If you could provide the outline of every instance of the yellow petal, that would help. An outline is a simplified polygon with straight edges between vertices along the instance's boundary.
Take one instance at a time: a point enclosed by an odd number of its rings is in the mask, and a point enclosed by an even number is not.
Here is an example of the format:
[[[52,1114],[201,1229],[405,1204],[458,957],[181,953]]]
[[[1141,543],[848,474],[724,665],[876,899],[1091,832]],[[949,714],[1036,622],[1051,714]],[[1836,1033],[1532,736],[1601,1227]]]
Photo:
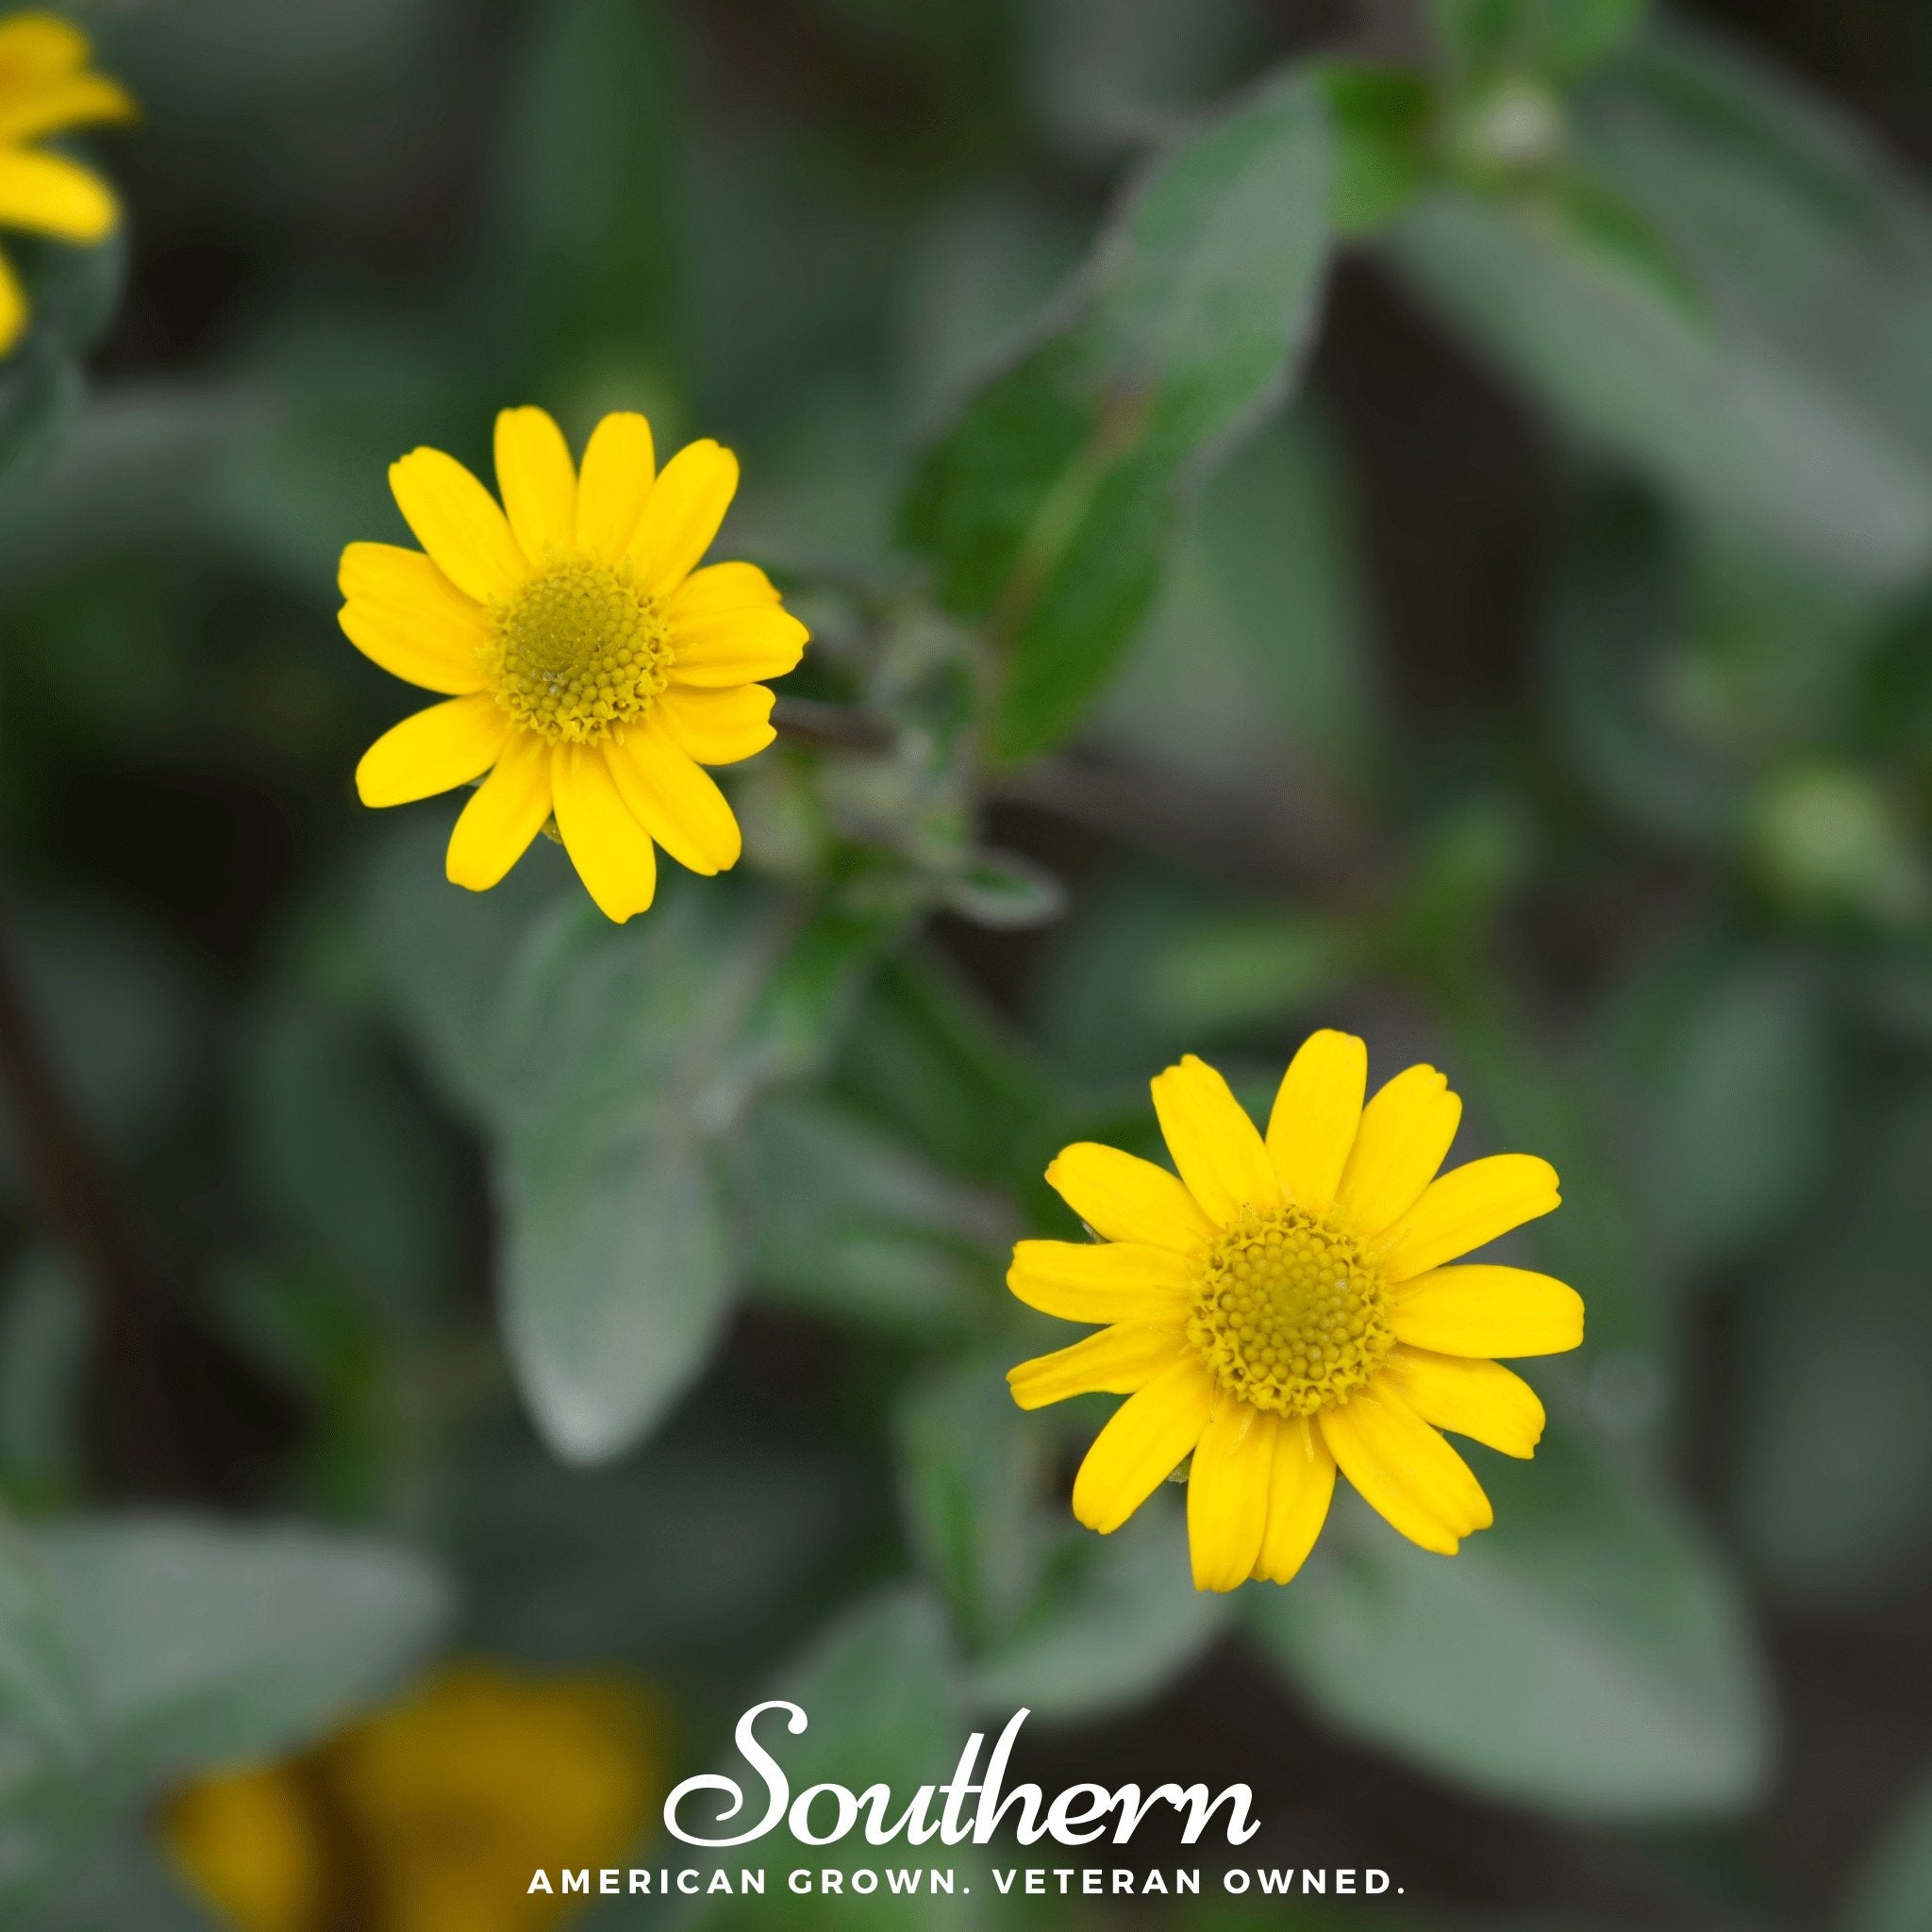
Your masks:
[[[652,434],[646,418],[633,411],[607,414],[596,426],[586,448],[578,486],[576,537],[580,549],[613,564],[623,561],[655,481],[655,457]]]
[[[1070,1346],[1020,1364],[1007,1374],[1015,1402],[1024,1409],[1035,1409],[1073,1396],[1094,1392],[1131,1393],[1141,1389],[1185,1356],[1193,1358],[1179,1322],[1126,1324],[1107,1327]]]
[[[6,256],[0,252],[0,357],[4,357],[15,346],[26,328],[29,315],[25,291]]]
[[[1042,1312],[1064,1320],[1101,1324],[1140,1321],[1186,1321],[1192,1270],[1185,1258],[1169,1250],[1133,1242],[1100,1243],[1030,1240],[1018,1242],[1006,1281],[1017,1299]]]
[[[620,924],[649,908],[655,894],[656,860],[651,839],[621,798],[601,747],[559,744],[553,747],[551,776],[554,810],[559,835],[579,875],[595,904],[611,921]]]
[[[1447,1090],[1445,1076],[1430,1066],[1409,1067],[1384,1085],[1367,1104],[1336,1194],[1337,1209],[1360,1235],[1372,1237],[1380,1233],[1411,1208],[1441,1167],[1460,1122],[1460,1098]]]
[[[716,691],[667,689],[659,695],[656,708],[666,731],[690,758],[707,766],[741,762],[767,747],[777,736],[770,721],[774,694],[764,686],[755,684]]]
[[[536,733],[512,730],[494,767],[465,806],[453,831],[446,857],[446,874],[452,882],[475,891],[494,887],[511,869],[541,829],[552,811],[550,742]]]
[[[29,149],[0,147],[0,225],[19,227],[81,243],[99,242],[113,230],[119,219],[118,202],[110,188],[88,170],[62,156]]]
[[[1325,1028],[1311,1035],[1296,1053],[1280,1084],[1267,1127],[1266,1147],[1290,1200],[1312,1213],[1324,1213],[1332,1205],[1362,1116],[1367,1069],[1366,1044],[1357,1037]]]
[[[1553,1211],[1560,1203],[1556,1172],[1547,1161],[1530,1155],[1497,1155],[1470,1162],[1435,1180],[1400,1222],[1379,1238],[1385,1278],[1396,1284],[1469,1253],[1524,1223]]]
[[[669,673],[675,686],[720,687],[758,682],[782,676],[797,666],[809,637],[807,627],[792,614],[772,603],[724,611],[692,620],[669,616],[674,654]]]
[[[1468,1437],[1504,1454],[1522,1458],[1531,1457],[1545,1426],[1544,1406],[1527,1383],[1499,1363],[1397,1347],[1391,1355],[1381,1373],[1421,1419],[1438,1428]]]
[[[666,597],[691,572],[713,541],[738,486],[739,467],[735,457],[713,441],[707,440],[686,446],[663,468],[648,498],[629,550],[638,583],[648,593]]]
[[[1230,1591],[1248,1579],[1258,1557],[1268,1519],[1270,1486],[1277,1437],[1277,1418],[1224,1393],[1218,1400],[1194,1451],[1188,1485],[1188,1524],[1192,1575],[1196,1591]]]
[[[131,96],[118,84],[101,75],[78,74],[50,80],[48,84],[16,93],[8,92],[4,71],[0,71],[0,143],[15,143],[79,126],[132,118],[137,109]]]
[[[1182,1183],[1166,1170],[1121,1151],[1093,1142],[1079,1142],[1063,1149],[1046,1170],[1045,1178],[1085,1224],[1107,1240],[1146,1243],[1191,1256],[1214,1237],[1215,1229]]]
[[[688,626],[695,628],[715,619],[778,604],[780,595],[760,567],[741,561],[726,561],[693,571],[672,595],[665,608],[666,621],[675,628]]]
[[[1267,1525],[1252,1574],[1258,1580],[1286,1584],[1298,1573],[1319,1536],[1331,1503],[1336,1473],[1334,1458],[1312,1418],[1282,1419],[1276,1436],[1270,1485]]]
[[[1461,1537],[1490,1524],[1493,1519],[1487,1498],[1459,1455],[1400,1397],[1385,1377],[1316,1420],[1341,1473],[1392,1526],[1423,1547],[1444,1555],[1455,1555]]]
[[[244,1932],[310,1932],[315,1921],[314,1901],[329,1895],[331,1853],[309,1795],[304,1791],[305,1766],[286,1763],[215,1773],[175,1791],[154,1821],[158,1838],[194,1893],[215,1911],[200,1922]]]
[[[1392,1295],[1389,1320],[1398,1341],[1449,1355],[1509,1358],[1560,1353],[1579,1346],[1584,1337],[1585,1311],[1582,1298],[1570,1285],[1544,1274],[1490,1263],[1438,1268],[1409,1278]]]
[[[1092,1443],[1074,1480],[1072,1504],[1077,1521],[1104,1535],[1122,1525],[1194,1448],[1206,1427],[1214,1390],[1208,1373],[1191,1351],[1122,1405]]]
[[[457,588],[480,603],[513,593],[529,576],[529,567],[499,506],[475,475],[444,452],[421,447],[391,466],[390,478],[394,498],[422,546]]]
[[[91,56],[91,43],[85,35],[68,20],[47,11],[29,11],[0,19],[0,86],[10,92],[27,82],[42,82],[59,77],[84,66]]]
[[[741,833],[730,807],[714,781],[653,721],[627,732],[623,743],[609,742],[606,748],[614,782],[626,806],[654,840],[680,864],[707,876],[734,866],[741,853]]]
[[[346,602],[338,621],[352,642],[383,670],[424,688],[457,695],[480,690],[486,681],[481,656],[490,646],[490,632],[482,608],[459,592],[425,554],[387,544],[357,541],[343,551],[338,584]]]
[[[361,802],[372,807],[388,807],[419,800],[470,782],[490,769],[502,751],[509,729],[505,714],[488,693],[457,697],[411,715],[384,734],[362,757],[355,778]]]
[[[1280,1206],[1280,1184],[1258,1131],[1217,1071],[1191,1054],[1151,1081],[1154,1103],[1167,1145],[1186,1187],[1211,1221],[1224,1225],[1235,1219],[1244,1205],[1263,1213]]]
[[[501,410],[495,422],[494,455],[498,488],[510,528],[530,565],[536,569],[575,550],[577,517],[577,478],[568,444],[554,419],[541,408],[527,406]]]

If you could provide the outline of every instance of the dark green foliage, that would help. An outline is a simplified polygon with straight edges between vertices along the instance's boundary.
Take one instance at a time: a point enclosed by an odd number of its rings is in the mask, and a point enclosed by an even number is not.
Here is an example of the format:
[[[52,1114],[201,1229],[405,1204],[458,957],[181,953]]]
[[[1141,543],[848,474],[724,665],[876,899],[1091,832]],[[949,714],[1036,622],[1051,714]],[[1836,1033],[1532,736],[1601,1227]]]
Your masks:
[[[1905,1932],[1930,1910],[1923,1645],[1932,1507],[1932,208],[1908,165],[1809,83],[1640,0],[1435,0],[1377,43],[1310,44],[1299,12],[1217,0],[251,5],[92,12],[147,117],[107,150],[136,214],[125,244],[76,252],[0,237],[30,281],[34,330],[0,371],[0,963],[78,1140],[12,1083],[0,1099],[0,1914],[63,1932],[203,1923],[153,1855],[154,1800],[184,1775],[309,1744],[447,1644],[527,1666],[650,1672],[676,1708],[676,1774],[725,1764],[732,1720],[760,1695],[808,1705],[792,1776],[909,1790],[1024,1704],[1050,1778],[1241,1777],[1307,1840],[1404,1869],[1378,1924],[1813,1923]],[[1323,1024],[1363,1032],[1376,1078],[1428,1058],[1466,1098],[1458,1158],[1520,1147],[1556,1162],[1566,1204],[1497,1254],[1580,1287],[1586,1347],[1525,1369],[1550,1413],[1534,1462],[1469,1450],[1498,1522],[1445,1563],[1344,1501],[1296,1583],[1196,1595],[1177,1485],[1108,1540],[1071,1522],[1068,1480],[1108,1400],[1021,1414],[1003,1372],[1073,1338],[1005,1291],[1012,1241],[1078,1232],[1042,1171],[1075,1138],[1158,1152],[1145,1081],[1184,1050],[1207,1054],[1260,1109],[1299,1038]],[[415,703],[336,633],[332,572],[344,542],[403,540],[383,465],[427,441],[486,472],[493,409],[546,403],[578,442],[605,408],[646,408],[660,448],[715,432],[745,461],[721,553],[768,564],[814,633],[770,752],[722,776],[747,838],[733,877],[664,876],[650,913],[608,926],[545,839],[488,895],[443,879],[452,801],[365,814],[348,779],[359,750]],[[655,1915],[613,1900],[586,1924],[1110,1925],[1000,1894],[960,1856],[971,1891],[919,1919],[853,1896]],[[133,1260],[108,1266],[45,1182],[49,1144],[79,1158]],[[1148,1923],[1232,1926],[1245,1909],[1208,1900]]]

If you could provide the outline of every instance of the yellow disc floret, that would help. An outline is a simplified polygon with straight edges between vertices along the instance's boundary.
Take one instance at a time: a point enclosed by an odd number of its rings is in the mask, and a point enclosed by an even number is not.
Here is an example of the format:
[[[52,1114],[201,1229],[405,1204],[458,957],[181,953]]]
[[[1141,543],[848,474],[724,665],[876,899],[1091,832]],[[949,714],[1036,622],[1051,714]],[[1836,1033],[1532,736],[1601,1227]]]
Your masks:
[[[625,726],[641,721],[666,684],[671,653],[668,629],[650,597],[638,589],[626,572],[583,557],[554,561],[520,591],[491,607],[492,680],[497,700],[519,726],[555,740],[586,742],[622,736]]]
[[[1263,1216],[1246,1208],[1209,1248],[1194,1285],[1188,1336],[1225,1390],[1257,1407],[1288,1416],[1310,1416],[1337,1407],[1369,1383],[1395,1345],[1380,1268],[1361,1241],[1328,1219],[1291,1208]]]

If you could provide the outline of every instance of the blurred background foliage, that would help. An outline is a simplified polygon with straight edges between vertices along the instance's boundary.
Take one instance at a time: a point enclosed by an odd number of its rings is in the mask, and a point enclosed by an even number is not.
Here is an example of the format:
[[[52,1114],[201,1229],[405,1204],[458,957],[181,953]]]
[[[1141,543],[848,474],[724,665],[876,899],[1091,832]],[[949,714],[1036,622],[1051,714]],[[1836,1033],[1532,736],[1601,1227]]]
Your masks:
[[[1030,1705],[1026,1775],[1253,1783],[1269,1827],[1245,1859],[1385,1866],[1405,1888],[1376,1925],[1920,1928],[1932,1921],[1932,23],[1912,0],[124,0],[82,16],[146,117],[96,144],[132,206],[125,241],[93,253],[21,247],[38,320],[0,376],[0,1911],[62,1932],[536,1926],[496,1863],[451,1870],[451,1841],[505,1846],[573,1774],[583,1858],[623,1861],[669,1781],[719,1761],[738,1710],[776,1688],[810,1707],[795,1774],[908,1785],[950,1766],[965,1727]],[[1444,1563],[1344,1509],[1293,1587],[1196,1597],[1171,1507],[1102,1542],[1071,1525],[1067,1475],[1104,1403],[1020,1418],[1001,1373],[1046,1334],[1000,1287],[1010,1241],[1072,1228],[1039,1175],[1069,1138],[1151,1147],[1145,1077],[1183,1048],[1214,1056],[1256,1100],[1312,1024],[1361,1029],[1382,1072],[1429,1057],[1468,1096],[1464,1153],[1521,1145],[1557,1161],[1567,1206],[1520,1247],[1586,1293],[1589,1345],[1539,1370],[1551,1433],[1527,1469],[1476,1456],[1499,1524]],[[483,464],[492,411],[531,400],[581,435],[609,407],[737,446],[748,479],[724,541],[778,575],[818,640],[781,698],[782,743],[733,778],[749,857],[731,881],[670,880],[648,918],[605,926],[545,843],[485,899],[441,882],[442,806],[365,814],[348,774],[399,699],[334,631],[333,566],[344,541],[400,536],[384,466],[420,441]],[[1039,1924],[1240,1926],[1259,1914],[1213,1905],[1033,1907]],[[985,1884],[909,1924],[1033,1924]],[[586,1927],[740,1922],[617,1901]],[[909,1923],[788,1899],[743,1922]]]

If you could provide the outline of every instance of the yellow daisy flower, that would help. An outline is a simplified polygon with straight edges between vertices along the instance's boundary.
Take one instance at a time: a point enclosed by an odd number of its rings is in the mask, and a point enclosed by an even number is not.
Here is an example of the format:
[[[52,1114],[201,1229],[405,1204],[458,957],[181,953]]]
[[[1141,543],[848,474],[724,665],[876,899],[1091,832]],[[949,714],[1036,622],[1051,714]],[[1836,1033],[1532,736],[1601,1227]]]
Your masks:
[[[575,1902],[526,1890],[538,1867],[601,1867],[620,1861],[649,1831],[668,1781],[661,1709],[646,1687],[618,1675],[536,1676],[472,1663],[444,1669],[393,1707],[363,1719],[299,1759],[216,1774],[175,1793],[158,1820],[163,1843],[191,1887],[235,1932],[326,1932],[345,1924],[401,1932],[547,1932]]]
[[[391,467],[391,488],[423,551],[358,541],[343,552],[341,628],[365,656],[406,681],[451,696],[392,727],[359,760],[356,782],[364,804],[393,807],[483,779],[457,823],[446,855],[449,879],[477,891],[496,885],[551,820],[595,904],[620,924],[653,902],[658,845],[691,871],[711,875],[735,864],[742,842],[731,808],[703,767],[746,759],[772,741],[772,692],[759,682],[796,666],[808,635],[758,568],[740,561],[696,567],[715,537],[739,482],[737,458],[711,440],[690,444],[657,472],[651,432],[642,415],[614,412],[596,425],[578,471],[558,425],[541,408],[505,409],[495,423],[495,464],[502,507],[465,467],[442,452],[420,447]]]
[[[1324,1029],[1303,1044],[1281,1082],[1264,1139],[1217,1072],[1191,1055],[1151,1082],[1156,1110],[1178,1174],[1108,1146],[1082,1142],[1062,1150],[1045,1175],[1100,1242],[1020,1241],[1008,1282],[1022,1302],[1058,1318],[1109,1325],[1070,1347],[1018,1366],[1008,1380],[1025,1409],[1093,1391],[1129,1395],[1088,1451],[1073,1490],[1075,1517],[1103,1535],[1118,1528],[1187,1457],[1191,1556],[1197,1589],[1226,1591],[1252,1578],[1286,1583],[1297,1573],[1325,1521],[1338,1468],[1394,1527],[1424,1548],[1449,1555],[1493,1516],[1478,1481],[1439,1431],[1451,1430],[1517,1457],[1531,1456],[1545,1420],[1535,1391],[1492,1357],[1555,1354],[1581,1343],[1584,1307],[1574,1289],[1545,1274],[1496,1265],[1445,1265],[1560,1204],[1555,1170],[1535,1156],[1501,1154],[1438,1174],[1459,1123],[1461,1102],[1433,1067],[1409,1067],[1365,1102],[1367,1057],[1362,1040]]]
[[[117,83],[89,70],[92,48],[87,37],[66,21],[50,14],[30,11],[0,20],[0,228],[10,227],[83,244],[102,242],[119,224],[119,205],[112,190],[93,173],[66,157],[30,145],[42,138],[84,125],[126,119],[135,112],[133,101]],[[24,334],[30,317],[25,291],[4,254],[0,254],[0,357],[10,351]]]

